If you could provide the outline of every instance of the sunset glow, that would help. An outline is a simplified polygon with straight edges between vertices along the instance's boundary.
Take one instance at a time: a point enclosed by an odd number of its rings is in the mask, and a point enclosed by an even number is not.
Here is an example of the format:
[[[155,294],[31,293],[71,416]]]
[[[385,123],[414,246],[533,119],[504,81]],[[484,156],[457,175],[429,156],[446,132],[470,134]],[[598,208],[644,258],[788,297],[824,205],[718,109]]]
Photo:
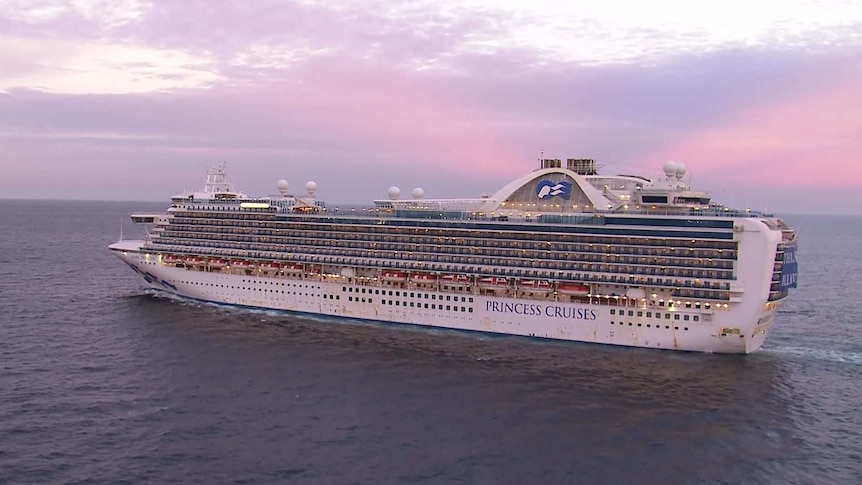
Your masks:
[[[723,2],[711,6],[670,0],[649,3],[615,0],[577,6],[553,1],[370,2],[193,0],[189,1],[0,0],[0,189],[6,198],[162,199],[196,182],[208,165],[226,159],[237,184],[250,193],[269,193],[278,179],[318,181],[320,196],[331,201],[361,203],[382,195],[389,185],[422,186],[429,196],[472,196],[492,191],[534,166],[541,149],[548,157],[597,157],[609,172],[658,174],[665,159],[685,161],[695,184],[712,191],[716,199],[738,204],[768,204],[775,211],[860,213],[862,190],[862,4],[853,1]],[[812,195],[804,204],[797,195],[804,190]]]

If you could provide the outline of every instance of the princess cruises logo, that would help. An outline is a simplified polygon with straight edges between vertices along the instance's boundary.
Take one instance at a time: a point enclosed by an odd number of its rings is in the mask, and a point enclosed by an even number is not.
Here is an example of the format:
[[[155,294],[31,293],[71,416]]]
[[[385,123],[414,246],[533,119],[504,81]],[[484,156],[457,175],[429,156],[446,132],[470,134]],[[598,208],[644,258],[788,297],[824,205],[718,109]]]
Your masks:
[[[568,182],[557,182],[557,183],[545,180],[539,183],[537,187],[537,195],[539,199],[543,199],[547,197],[559,196],[566,200],[570,199],[572,184]]]

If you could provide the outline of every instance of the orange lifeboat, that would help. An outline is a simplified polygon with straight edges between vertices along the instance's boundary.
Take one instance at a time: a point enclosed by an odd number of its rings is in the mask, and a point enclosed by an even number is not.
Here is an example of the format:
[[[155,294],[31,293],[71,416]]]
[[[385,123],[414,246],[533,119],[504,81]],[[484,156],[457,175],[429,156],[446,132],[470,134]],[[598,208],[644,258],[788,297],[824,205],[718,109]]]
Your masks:
[[[227,260],[220,258],[212,258],[207,261],[207,265],[211,268],[218,269],[224,268],[228,264]]]
[[[264,273],[269,274],[277,272],[281,267],[280,263],[270,262],[261,262],[258,266],[260,270]]]
[[[463,274],[447,274],[440,277],[441,284],[451,287],[465,287],[470,285],[470,280],[468,276]]]
[[[547,293],[552,290],[552,286],[550,282],[546,280],[535,280],[523,279],[518,281],[518,289],[530,293]]]
[[[410,281],[416,284],[425,285],[435,284],[437,281],[437,275],[429,273],[415,273],[410,276]]]
[[[185,264],[194,266],[203,264],[204,263],[204,259],[198,256],[188,256],[184,258],[184,260]]]
[[[404,272],[398,271],[384,271],[380,277],[381,280],[387,282],[406,282],[408,279],[408,274]]]
[[[182,262],[183,260],[180,256],[172,254],[165,254],[163,255],[162,256],[162,262],[166,264],[174,264]]]
[[[577,296],[586,296],[590,294],[590,289],[588,285],[579,284],[575,283],[562,283],[557,285],[557,292],[564,295]]]
[[[503,277],[486,277],[478,280],[477,284],[480,288],[488,290],[494,290],[505,289],[509,287],[509,282],[507,278]]]
[[[254,268],[254,264],[248,261],[244,260],[234,260],[230,262],[231,267],[237,269],[252,269]]]
[[[302,273],[304,270],[302,264],[294,263],[283,264],[282,268],[283,272],[290,274],[295,274]]]

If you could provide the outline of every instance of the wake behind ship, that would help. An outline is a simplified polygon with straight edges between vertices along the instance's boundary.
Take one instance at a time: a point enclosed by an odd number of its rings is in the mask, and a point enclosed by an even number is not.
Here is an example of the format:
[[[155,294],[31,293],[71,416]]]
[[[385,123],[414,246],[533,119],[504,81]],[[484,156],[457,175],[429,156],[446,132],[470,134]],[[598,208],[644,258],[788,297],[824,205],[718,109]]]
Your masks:
[[[176,194],[165,214],[132,214],[132,220],[150,227],[145,240],[115,242],[109,248],[157,290],[203,301],[356,319],[649,348],[728,353],[750,353],[761,347],[789,290],[797,286],[796,235],[781,219],[760,212],[734,210],[711,201],[709,194],[684,184],[685,166],[670,161],[664,165],[665,177],[654,180],[636,175],[599,176],[594,159],[541,159],[539,168],[508,184],[493,195],[463,199],[426,199],[420,187],[404,200],[396,186],[371,208],[357,212],[330,210],[315,197],[316,182],[308,182],[302,195],[290,194],[287,181],[279,180],[277,196],[252,198],[233,189],[223,165],[209,169],[204,191]]]

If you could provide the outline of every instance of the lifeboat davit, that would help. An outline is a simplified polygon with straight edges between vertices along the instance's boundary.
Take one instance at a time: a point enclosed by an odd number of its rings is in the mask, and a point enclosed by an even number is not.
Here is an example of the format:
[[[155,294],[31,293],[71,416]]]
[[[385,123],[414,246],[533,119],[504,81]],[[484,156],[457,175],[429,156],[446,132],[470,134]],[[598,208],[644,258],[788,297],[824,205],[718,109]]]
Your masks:
[[[564,295],[577,296],[586,296],[590,294],[590,289],[588,285],[579,284],[571,283],[562,283],[557,285],[557,292]]]
[[[207,261],[207,265],[212,268],[219,269],[224,268],[228,264],[227,260],[219,258],[212,258]]]
[[[303,265],[296,263],[290,263],[282,265],[282,271],[286,273],[293,274],[303,273]]]
[[[410,278],[411,282],[422,285],[433,284],[437,283],[437,275],[429,273],[413,273]]]
[[[550,282],[546,280],[535,280],[523,279],[518,281],[518,289],[526,292],[533,293],[547,293],[552,290],[552,286]]]
[[[381,274],[380,279],[386,282],[406,282],[408,279],[408,274],[404,272],[396,271],[386,271]]]
[[[509,282],[507,278],[503,277],[486,277],[478,280],[477,284],[480,288],[485,289],[494,290],[501,289],[505,289],[509,287]]]
[[[261,262],[258,266],[261,271],[268,274],[277,272],[281,267],[280,263],[270,262]]]
[[[470,280],[468,276],[463,274],[447,274],[440,277],[441,284],[451,287],[465,287],[470,285]]]

